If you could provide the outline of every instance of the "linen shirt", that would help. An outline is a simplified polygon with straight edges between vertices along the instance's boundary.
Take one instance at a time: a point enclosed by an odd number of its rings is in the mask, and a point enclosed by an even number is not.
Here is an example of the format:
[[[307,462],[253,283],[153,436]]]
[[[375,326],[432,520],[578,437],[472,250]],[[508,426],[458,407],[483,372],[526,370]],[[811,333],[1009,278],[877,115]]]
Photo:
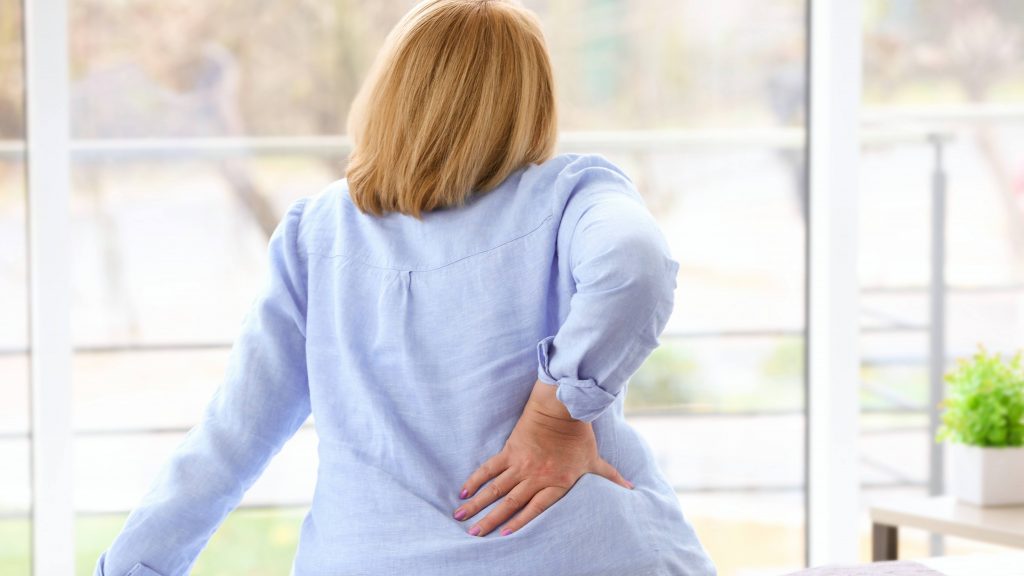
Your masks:
[[[623,171],[600,155],[562,155],[517,169],[492,191],[472,195],[464,205],[424,213],[421,220],[397,212],[375,217],[355,208],[344,179],[293,203],[269,240],[269,272],[231,350],[226,373],[197,424],[176,448],[95,568],[96,576],[174,576],[188,573],[206,542],[283,445],[312,413],[318,440],[318,475],[311,505],[302,524],[292,569],[295,576],[344,575],[616,575],[714,575],[715,569],[645,441],[624,418],[623,403],[630,377],[655,348],[672,310],[678,265],[641,195]],[[502,449],[538,379],[551,386],[574,418],[592,423],[600,454],[636,486],[631,490],[593,473],[583,474],[562,498],[517,532],[471,537],[466,529],[493,509],[500,499],[465,521],[453,519],[463,481],[483,462]]]

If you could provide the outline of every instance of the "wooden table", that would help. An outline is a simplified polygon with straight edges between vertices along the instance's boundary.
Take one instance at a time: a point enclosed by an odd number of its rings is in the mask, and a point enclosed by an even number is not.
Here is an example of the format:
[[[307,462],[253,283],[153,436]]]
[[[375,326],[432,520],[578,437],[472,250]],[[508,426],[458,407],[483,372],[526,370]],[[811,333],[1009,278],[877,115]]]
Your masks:
[[[970,539],[1005,546],[1024,548],[1024,506],[983,508],[960,503],[951,497],[906,498],[873,505],[869,509],[872,525],[872,558],[877,561],[897,559],[898,539],[898,528],[903,527],[918,528],[929,532]]]

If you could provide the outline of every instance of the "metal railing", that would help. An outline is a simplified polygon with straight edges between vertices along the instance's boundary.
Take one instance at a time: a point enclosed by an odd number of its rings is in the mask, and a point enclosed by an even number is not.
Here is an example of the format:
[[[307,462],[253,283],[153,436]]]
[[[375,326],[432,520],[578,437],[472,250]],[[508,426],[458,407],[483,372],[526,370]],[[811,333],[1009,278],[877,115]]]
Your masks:
[[[932,149],[931,276],[928,286],[871,286],[861,289],[864,294],[928,294],[930,324],[910,324],[893,319],[863,329],[865,333],[927,332],[930,348],[927,357],[865,358],[864,366],[927,366],[929,374],[929,398],[927,406],[914,405],[893,397],[888,407],[863,409],[866,414],[929,414],[928,433],[933,435],[938,422],[938,403],[942,396],[942,377],[948,357],[945,332],[946,299],[950,293],[983,293],[1024,291],[1024,283],[995,286],[948,286],[945,275],[945,250],[947,178],[944,156],[945,148],[968,125],[980,122],[1024,121],[1024,106],[987,105],[983,106],[931,108],[927,111],[908,109],[869,109],[863,116],[863,147],[871,149],[907,145],[926,145]],[[343,157],[351,150],[351,142],[345,136],[316,136],[308,137],[251,137],[148,139],[84,139],[71,141],[71,152],[76,162],[115,158],[128,160],[172,157],[177,160],[194,158],[205,159],[244,156],[298,156]],[[628,151],[776,149],[801,149],[805,142],[805,130],[796,128],[770,128],[758,130],[676,130],[561,133],[559,144],[562,151]],[[681,407],[629,410],[630,418],[673,416],[695,418],[734,417],[784,417],[803,416],[803,410],[704,411]],[[76,347],[75,353],[96,354],[166,351],[227,350],[232,342],[198,343],[118,344]],[[747,330],[681,332],[664,334],[667,339],[776,338],[804,338],[804,330],[785,327]],[[186,433],[188,426],[145,429],[78,430],[76,436],[94,436]],[[942,490],[942,447],[930,442],[928,490],[934,494]],[[678,487],[685,492],[750,492],[803,490],[804,486],[766,487],[746,486]],[[20,160],[25,152],[22,141],[0,141],[0,160]],[[924,487],[923,482],[899,477],[892,483],[864,483],[864,487]],[[0,433],[0,440],[31,438],[31,433]],[[28,354],[27,348],[0,349],[0,356]],[[900,431],[923,430],[919,427],[899,427]],[[869,432],[878,434],[893,430],[888,428]]]

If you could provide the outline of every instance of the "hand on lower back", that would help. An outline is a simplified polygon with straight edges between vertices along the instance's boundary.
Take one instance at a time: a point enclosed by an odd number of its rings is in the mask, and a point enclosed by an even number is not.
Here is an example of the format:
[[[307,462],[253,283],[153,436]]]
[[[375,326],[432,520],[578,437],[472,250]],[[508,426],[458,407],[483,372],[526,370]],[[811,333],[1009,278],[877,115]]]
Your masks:
[[[572,418],[555,395],[555,386],[538,381],[523,412],[501,451],[489,459],[473,472],[462,487],[461,498],[471,498],[452,513],[457,520],[471,519],[481,510],[497,500],[502,499],[486,516],[472,524],[467,531],[472,535],[484,536],[511,518],[501,531],[502,536],[516,531],[564,496],[584,473],[595,473],[627,488],[633,488],[612,465],[599,456],[592,425]]]

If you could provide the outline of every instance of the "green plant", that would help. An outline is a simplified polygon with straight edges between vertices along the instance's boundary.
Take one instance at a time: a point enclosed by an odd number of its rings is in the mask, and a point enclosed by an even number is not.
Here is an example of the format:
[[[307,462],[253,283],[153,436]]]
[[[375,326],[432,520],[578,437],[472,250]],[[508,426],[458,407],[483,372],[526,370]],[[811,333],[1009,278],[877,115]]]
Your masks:
[[[946,374],[945,379],[948,385],[947,397],[942,404],[945,410],[942,416],[943,423],[938,432],[937,439],[984,447],[1015,447],[1024,446],[1024,351],[1005,361],[999,354],[990,354],[982,346],[970,360],[961,359],[955,369]]]

